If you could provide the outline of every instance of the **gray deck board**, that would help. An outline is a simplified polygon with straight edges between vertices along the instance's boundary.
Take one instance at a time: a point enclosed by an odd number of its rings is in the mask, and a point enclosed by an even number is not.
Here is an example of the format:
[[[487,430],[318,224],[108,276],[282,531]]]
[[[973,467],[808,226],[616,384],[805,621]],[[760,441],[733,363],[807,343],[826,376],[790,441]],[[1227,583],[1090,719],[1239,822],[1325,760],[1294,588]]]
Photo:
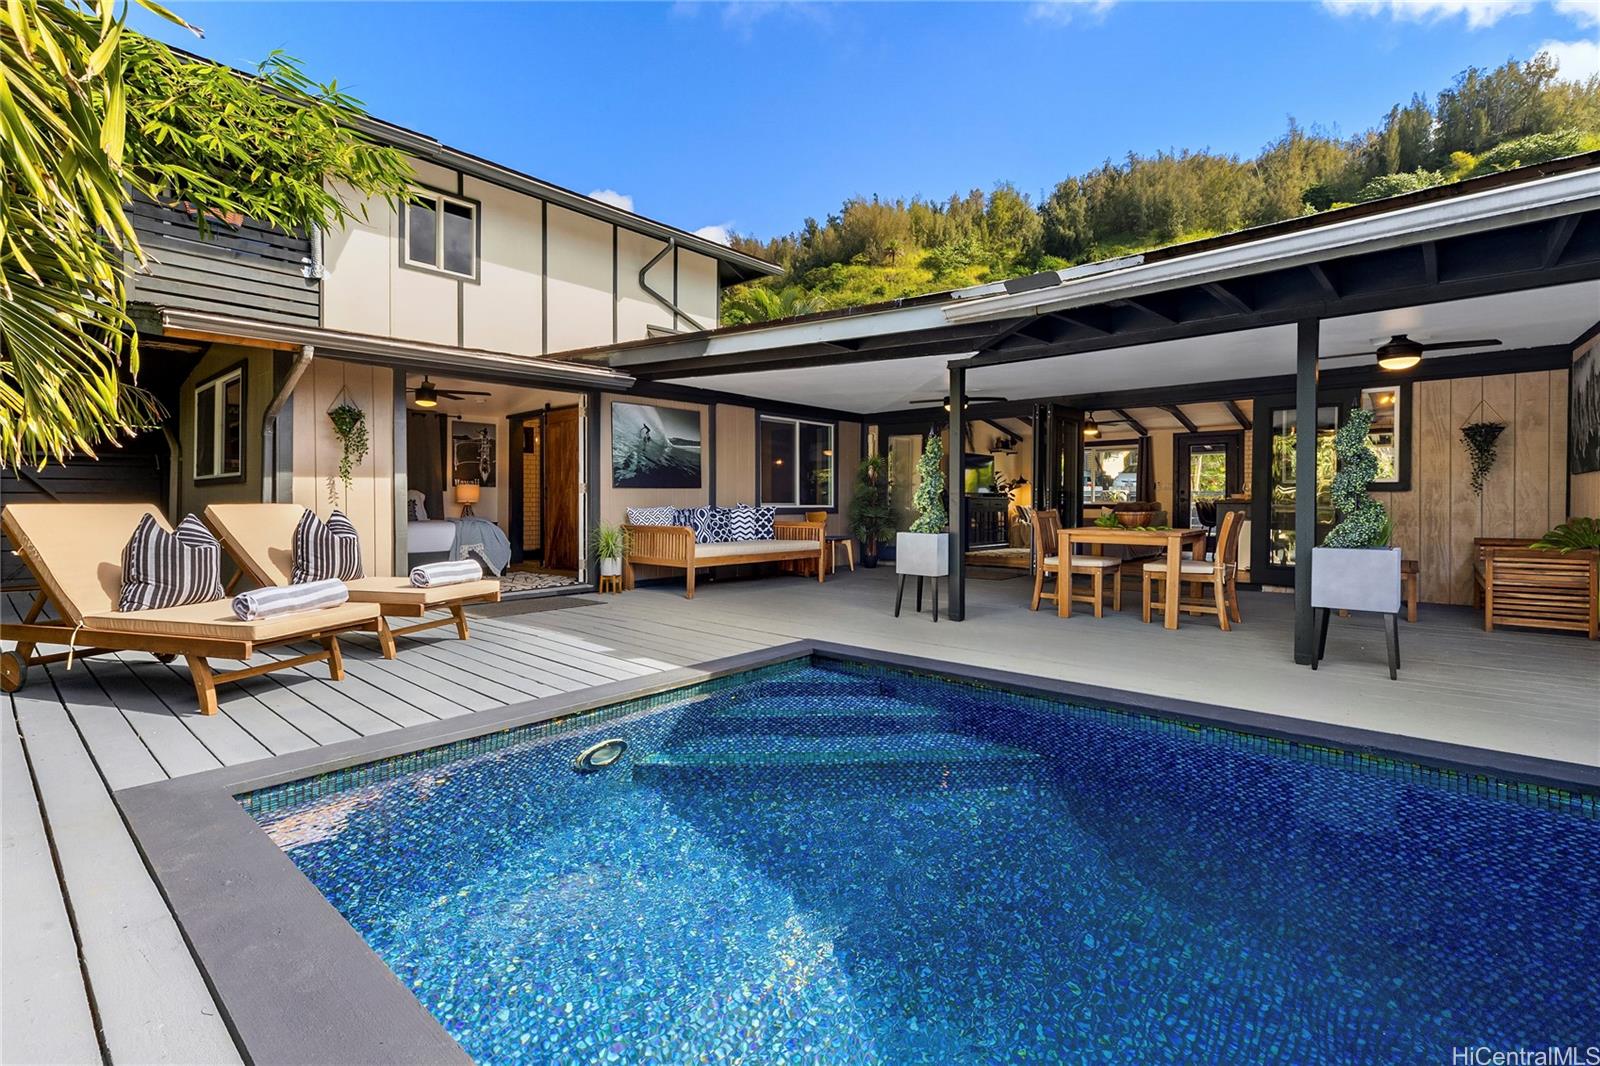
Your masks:
[[[77,663],[70,672],[61,663],[39,673],[21,693],[41,698],[53,687],[77,729],[91,749],[104,753],[105,776],[111,788],[131,787],[170,776],[170,772],[130,720],[128,715],[90,673],[86,661]],[[174,762],[198,768],[220,765],[213,759],[207,764],[202,750],[195,759],[175,758]],[[182,731],[182,725],[173,720],[172,724]]]
[[[5,935],[0,941],[0,1061],[11,1063],[98,1063],[101,1055],[77,949],[28,765],[17,731],[11,697],[4,697],[0,736],[0,895],[5,901]]]

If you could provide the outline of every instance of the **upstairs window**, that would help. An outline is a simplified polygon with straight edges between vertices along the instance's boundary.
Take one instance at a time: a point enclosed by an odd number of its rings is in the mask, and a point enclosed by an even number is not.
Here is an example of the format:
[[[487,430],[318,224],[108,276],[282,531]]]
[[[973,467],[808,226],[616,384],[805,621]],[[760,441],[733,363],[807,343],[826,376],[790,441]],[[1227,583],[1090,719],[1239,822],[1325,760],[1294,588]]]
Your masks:
[[[242,478],[244,473],[243,428],[244,387],[243,368],[237,367],[201,384],[195,391],[194,481]]]
[[[760,504],[779,507],[832,509],[834,505],[834,428],[833,424],[762,415],[759,428],[760,468],[758,491]]]
[[[476,279],[478,258],[477,204],[428,190],[419,190],[408,199],[403,214],[404,232],[402,242],[403,260],[406,265],[471,279]]]

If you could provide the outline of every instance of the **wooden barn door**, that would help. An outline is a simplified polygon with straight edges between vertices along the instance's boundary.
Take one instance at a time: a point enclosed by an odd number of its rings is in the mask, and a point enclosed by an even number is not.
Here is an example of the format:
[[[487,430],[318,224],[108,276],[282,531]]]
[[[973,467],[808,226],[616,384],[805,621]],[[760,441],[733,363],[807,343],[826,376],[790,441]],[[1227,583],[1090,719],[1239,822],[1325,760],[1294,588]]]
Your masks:
[[[544,498],[545,529],[544,562],[548,569],[578,571],[580,563],[579,485],[580,479],[580,424],[578,407],[549,410],[545,429]]]

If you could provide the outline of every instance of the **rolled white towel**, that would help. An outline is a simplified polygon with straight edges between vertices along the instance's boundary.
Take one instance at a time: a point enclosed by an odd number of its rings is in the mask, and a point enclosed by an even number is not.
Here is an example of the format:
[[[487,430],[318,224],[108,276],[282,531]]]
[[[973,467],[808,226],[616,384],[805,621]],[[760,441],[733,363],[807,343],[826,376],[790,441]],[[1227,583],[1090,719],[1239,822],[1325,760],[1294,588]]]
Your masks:
[[[258,620],[303,611],[332,607],[344,604],[350,596],[344,583],[336,579],[318,581],[252,590],[235,595],[232,602],[232,610],[240,621]]]
[[[410,573],[410,581],[413,586],[425,588],[467,582],[481,579],[485,574],[479,563],[471,559],[460,560],[429,563],[414,567]]]

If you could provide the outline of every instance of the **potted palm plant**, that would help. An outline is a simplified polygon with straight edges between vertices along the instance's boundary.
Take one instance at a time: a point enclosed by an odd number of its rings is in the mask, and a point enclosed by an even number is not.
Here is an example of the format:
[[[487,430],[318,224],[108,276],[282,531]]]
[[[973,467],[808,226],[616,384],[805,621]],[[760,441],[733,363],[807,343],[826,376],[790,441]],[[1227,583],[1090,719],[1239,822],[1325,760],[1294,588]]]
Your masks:
[[[1353,409],[1335,436],[1334,446],[1339,465],[1331,486],[1338,522],[1312,553],[1312,606],[1318,608],[1366,611],[1391,614],[1399,610],[1401,598],[1401,551],[1389,545],[1393,525],[1385,508],[1368,494],[1367,487],[1378,472],[1378,457],[1368,443],[1368,431],[1375,412],[1371,410]]]
[[[600,562],[600,572],[602,576],[617,576],[621,574],[622,562],[627,550],[627,532],[621,526],[607,523],[602,523],[595,528],[591,538],[594,550]]]
[[[896,572],[901,575],[943,577],[949,574],[949,541],[943,440],[936,434],[930,435],[918,465],[920,479],[914,498],[919,513],[910,531],[896,533]]]
[[[861,565],[869,569],[877,566],[880,542],[895,532],[894,514],[888,497],[886,483],[886,460],[879,456],[869,456],[861,462],[848,514],[851,533],[862,545]]]

